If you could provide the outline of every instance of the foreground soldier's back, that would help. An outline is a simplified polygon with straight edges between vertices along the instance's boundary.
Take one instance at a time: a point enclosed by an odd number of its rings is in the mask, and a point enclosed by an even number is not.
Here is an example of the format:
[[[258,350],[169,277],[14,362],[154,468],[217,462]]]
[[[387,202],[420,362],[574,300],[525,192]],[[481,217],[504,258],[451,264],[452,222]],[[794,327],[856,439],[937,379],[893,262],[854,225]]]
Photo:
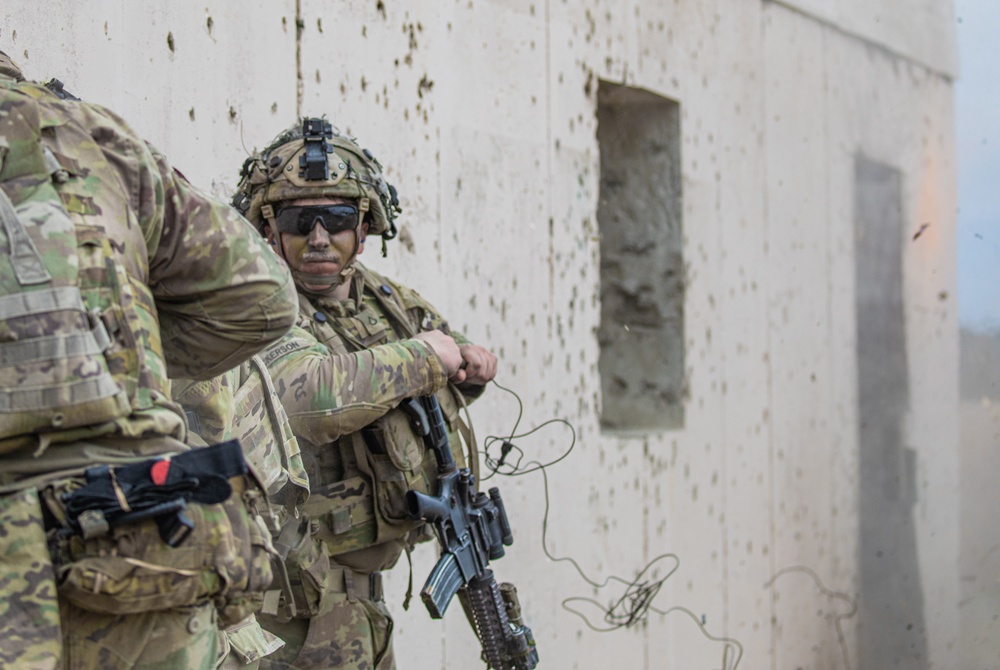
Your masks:
[[[239,620],[255,606],[269,573],[250,552],[247,516],[238,495],[225,496],[241,479],[201,464],[203,479],[219,479],[224,502],[199,502],[196,476],[175,481],[177,459],[150,468],[142,484],[158,495],[175,485],[184,512],[117,525],[76,495],[88,467],[139,462],[186,451],[184,415],[169,398],[168,373],[201,380],[234,367],[281,336],[295,320],[295,297],[288,273],[245,222],[228,207],[195,190],[117,116],[99,106],[59,98],[43,87],[21,81],[9,60],[0,53],[0,301],[0,549],[7,580],[0,594],[0,666],[54,667],[75,668],[212,668],[217,656],[217,620]],[[129,497],[142,487],[115,477],[115,469],[88,471],[91,481],[107,480],[123,511],[146,502]]]

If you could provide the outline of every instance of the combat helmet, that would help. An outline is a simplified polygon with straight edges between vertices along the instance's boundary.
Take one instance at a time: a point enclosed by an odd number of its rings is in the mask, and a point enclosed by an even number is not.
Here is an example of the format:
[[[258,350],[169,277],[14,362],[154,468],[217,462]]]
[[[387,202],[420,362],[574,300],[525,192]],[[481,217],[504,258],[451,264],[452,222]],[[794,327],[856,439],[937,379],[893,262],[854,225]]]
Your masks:
[[[24,81],[23,75],[20,69],[8,55],[2,51],[0,51],[0,75],[6,76],[14,79],[17,81]]]
[[[394,238],[398,232],[394,222],[400,211],[396,189],[385,180],[381,165],[368,149],[362,149],[355,139],[341,132],[324,118],[303,118],[300,122],[278,135],[269,147],[245,160],[240,174],[241,180],[231,203],[260,231],[273,218],[275,205],[283,201],[302,198],[330,196],[358,199],[360,208],[367,211],[364,219],[369,225],[369,234],[383,236],[383,255],[385,251],[385,240]]]

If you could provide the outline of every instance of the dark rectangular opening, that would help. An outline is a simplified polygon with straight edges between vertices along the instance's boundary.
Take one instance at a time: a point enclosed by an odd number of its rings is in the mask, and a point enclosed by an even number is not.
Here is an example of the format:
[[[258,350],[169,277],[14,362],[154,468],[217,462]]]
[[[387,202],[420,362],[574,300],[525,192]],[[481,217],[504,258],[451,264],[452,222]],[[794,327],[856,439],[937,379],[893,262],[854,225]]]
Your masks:
[[[684,345],[683,318],[684,292],[680,150],[680,104],[645,90],[601,81],[598,88],[597,136],[600,152],[600,192],[597,216],[600,234],[601,319],[598,334],[600,349],[599,369],[602,387],[601,428],[614,431],[650,431],[683,427]]]
[[[859,437],[860,594],[858,664],[860,668],[907,668],[918,670],[928,667],[926,631],[913,513],[916,496],[916,453],[905,444],[904,424],[910,401],[904,304],[903,252],[904,234],[902,174],[894,168],[858,155],[855,161],[855,285]]]

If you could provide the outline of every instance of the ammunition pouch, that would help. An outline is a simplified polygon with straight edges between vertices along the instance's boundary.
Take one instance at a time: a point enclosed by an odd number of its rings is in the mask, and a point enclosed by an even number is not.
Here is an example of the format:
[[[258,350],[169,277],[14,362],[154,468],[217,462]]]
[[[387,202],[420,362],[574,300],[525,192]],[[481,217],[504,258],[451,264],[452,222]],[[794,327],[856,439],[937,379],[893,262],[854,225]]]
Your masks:
[[[170,609],[203,603],[223,593],[226,586],[224,578],[225,567],[235,562],[235,542],[228,516],[222,506],[193,504],[185,512],[194,526],[184,546],[173,548],[163,542],[155,521],[150,520],[117,528],[111,534],[89,539],[72,536],[65,550],[71,560],[59,568],[59,595],[83,610],[112,615],[129,614]]]
[[[433,492],[437,469],[433,453],[426,450],[420,441],[414,437],[408,416],[401,411],[394,410],[364,431],[365,452],[356,451],[356,456],[363,471],[366,466],[374,484],[376,501],[381,522],[378,537],[379,543],[394,538],[399,533],[407,533],[418,525],[406,513],[405,495],[408,490],[417,490],[428,494]]]
[[[405,493],[412,491],[432,495],[437,493],[437,461],[432,451],[428,450],[413,429],[411,417],[399,408],[388,413],[364,432],[369,474],[374,482],[379,525],[378,538],[379,543],[404,537],[424,523],[412,519],[407,510]],[[446,390],[437,394],[448,427],[458,426],[464,432],[457,405],[450,391]],[[453,439],[449,443],[453,445],[452,454],[458,467],[464,467],[466,461],[461,439]],[[357,460],[362,463],[361,454],[356,453]]]
[[[274,542],[277,552],[275,570],[281,577],[274,586],[281,587],[265,592],[262,610],[263,614],[274,616],[286,621],[292,618],[307,618],[317,616],[322,610],[325,588],[330,572],[330,562],[326,545],[309,531],[311,526],[308,516],[303,515],[298,518],[289,519]]]
[[[259,489],[246,489],[246,466],[236,441],[157,459],[115,467],[98,466],[87,471],[85,481],[67,480],[54,484],[46,496],[53,519],[63,524],[54,532],[59,595],[83,610],[116,615],[171,609],[214,600],[224,626],[242,620],[259,607],[262,594],[272,578],[270,557],[274,552],[270,537],[256,509],[265,507]]]
[[[284,570],[284,581],[278,577],[273,585],[278,586],[265,593],[262,613],[286,621],[292,618],[313,618],[328,611],[330,594],[346,594],[350,601],[361,599],[379,601],[383,600],[382,576],[380,572],[364,573],[336,564],[335,559],[331,560],[327,546],[310,530],[313,525],[307,517],[303,516],[286,524],[275,543],[280,564],[275,566],[275,571]]]
[[[265,591],[273,581],[272,559],[277,553],[272,543],[270,534],[260,510],[267,508],[262,491],[252,488],[242,493],[242,499],[234,497],[223,504],[234,532],[236,561],[226,568],[226,588],[216,599],[216,605],[222,625],[231,625],[244,619],[260,609]]]
[[[429,494],[436,493],[437,469],[435,457],[415,434],[406,413],[396,408],[365,429],[343,437],[334,444],[307,448],[303,452],[309,465],[310,499],[299,508],[313,520],[312,531],[316,538],[325,542],[332,556],[392,541],[401,541],[406,545],[424,522],[412,520],[407,513],[405,495],[411,490]],[[441,405],[451,411],[445,413],[449,424],[457,426],[462,433],[464,426],[459,417],[457,404],[448,391],[438,394],[448,399]],[[466,461],[459,439],[454,439],[453,456],[461,467]]]
[[[377,527],[372,486],[365,476],[355,476],[332,484],[312,489],[309,501],[300,508],[312,521],[312,533],[317,539],[326,543],[329,551],[334,555],[368,547],[376,542]],[[352,438],[345,438],[333,448],[343,447],[345,442],[350,446]]]

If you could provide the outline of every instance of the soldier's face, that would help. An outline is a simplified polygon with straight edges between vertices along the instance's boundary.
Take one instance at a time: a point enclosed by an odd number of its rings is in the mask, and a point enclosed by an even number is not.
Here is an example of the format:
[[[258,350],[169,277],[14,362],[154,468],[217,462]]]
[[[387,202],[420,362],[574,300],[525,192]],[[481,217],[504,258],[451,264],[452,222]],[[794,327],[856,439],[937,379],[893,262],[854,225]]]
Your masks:
[[[331,281],[318,281],[314,284],[307,283],[307,279],[302,280],[304,288],[315,291],[320,291],[329,287],[347,264],[353,262],[359,245],[358,229],[342,230],[332,234],[325,229],[323,225],[316,223],[308,234],[303,235],[292,232],[279,232],[280,240],[285,260],[293,271],[314,276],[318,279],[329,277]],[[283,206],[318,206],[345,203],[356,204],[353,200],[332,197],[302,199],[286,202]],[[271,230],[269,236],[275,233]]]

